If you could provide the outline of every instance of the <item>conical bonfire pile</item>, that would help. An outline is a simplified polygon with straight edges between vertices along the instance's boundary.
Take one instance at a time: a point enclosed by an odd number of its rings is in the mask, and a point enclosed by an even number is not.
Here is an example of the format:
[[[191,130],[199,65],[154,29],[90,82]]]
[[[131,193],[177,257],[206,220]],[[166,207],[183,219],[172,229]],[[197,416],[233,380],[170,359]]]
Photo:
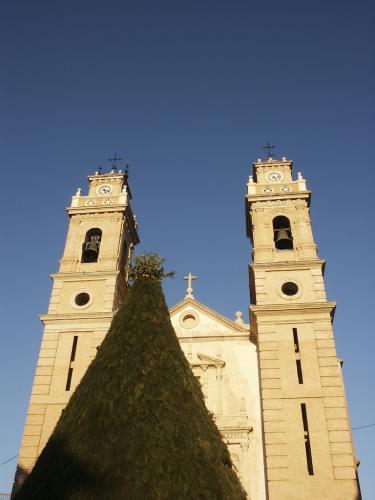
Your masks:
[[[72,397],[32,472],[16,496],[16,500],[122,500],[209,500],[214,499],[231,500],[246,499],[245,494],[232,468],[228,452],[215,425],[206,409],[200,387],[193,375],[181,349],[171,324],[160,281],[150,276],[141,276],[136,279],[98,352]]]

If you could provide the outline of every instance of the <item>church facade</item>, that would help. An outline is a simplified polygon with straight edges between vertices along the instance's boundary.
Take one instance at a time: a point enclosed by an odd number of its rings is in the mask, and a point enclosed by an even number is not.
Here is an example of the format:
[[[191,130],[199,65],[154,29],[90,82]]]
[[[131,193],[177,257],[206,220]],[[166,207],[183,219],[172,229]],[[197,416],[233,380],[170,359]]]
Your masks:
[[[194,299],[190,275],[186,298],[170,309],[171,322],[194,374],[200,381],[207,408],[211,411],[229,449],[233,463],[249,498],[253,500],[313,499],[356,500],[360,498],[356,460],[353,446],[340,362],[337,357],[332,329],[335,303],[327,301],[324,284],[324,261],[318,257],[311,228],[309,211],[310,193],[300,172],[293,180],[291,160],[269,158],[265,161],[259,160],[253,164],[253,174],[249,178],[245,199],[247,232],[252,244],[252,261],[249,267],[250,293],[250,325],[244,323],[240,312],[234,321],[223,316]],[[44,331],[19,456],[14,491],[33,467],[77,384],[81,379],[109,328],[112,319],[121,304],[127,288],[127,267],[138,239],[137,225],[131,209],[131,195],[127,173],[114,168],[108,173],[97,172],[88,178],[89,188],[86,196],[78,190],[67,209],[70,220],[65,248],[58,272],[52,275],[53,285],[47,314],[41,315]]]

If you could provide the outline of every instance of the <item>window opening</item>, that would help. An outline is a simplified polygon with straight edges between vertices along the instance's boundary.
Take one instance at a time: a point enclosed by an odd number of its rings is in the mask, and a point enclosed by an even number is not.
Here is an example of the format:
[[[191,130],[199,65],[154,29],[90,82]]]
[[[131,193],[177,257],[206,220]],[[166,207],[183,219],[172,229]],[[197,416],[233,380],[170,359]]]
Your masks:
[[[77,306],[82,307],[89,303],[90,299],[90,295],[89,294],[85,292],[82,292],[78,294],[77,295],[75,298],[75,302]]]
[[[88,263],[97,262],[99,254],[102,234],[102,231],[98,228],[94,228],[89,230],[86,234],[84,242],[82,248],[82,256],[81,263]]]
[[[297,294],[299,290],[298,286],[296,283],[292,282],[286,282],[282,285],[281,290],[284,295],[291,296],[293,296]]]
[[[314,475],[311,448],[309,432],[307,415],[306,404],[302,402],[301,407],[302,419],[303,423],[304,433],[305,449],[306,455],[307,467],[309,475]]]
[[[299,347],[299,342],[298,337],[297,328],[293,328],[293,333],[294,345],[295,353],[299,353],[300,352]]]
[[[284,216],[278,216],[273,219],[273,224],[274,238],[275,246],[277,250],[289,250],[293,249],[293,241],[291,229],[290,222],[288,218]]]
[[[78,340],[78,336],[73,336],[73,341],[71,353],[69,366],[66,384],[66,391],[69,391],[71,387],[72,375],[73,373],[74,363],[76,352]]]
[[[297,373],[298,379],[299,384],[303,384],[303,378],[302,371],[301,360],[299,359],[297,359],[296,362]]]
[[[293,328],[293,332],[294,348],[296,360],[296,367],[298,379],[299,384],[303,384],[303,380],[302,367],[300,357],[300,351],[298,335],[297,328]]]

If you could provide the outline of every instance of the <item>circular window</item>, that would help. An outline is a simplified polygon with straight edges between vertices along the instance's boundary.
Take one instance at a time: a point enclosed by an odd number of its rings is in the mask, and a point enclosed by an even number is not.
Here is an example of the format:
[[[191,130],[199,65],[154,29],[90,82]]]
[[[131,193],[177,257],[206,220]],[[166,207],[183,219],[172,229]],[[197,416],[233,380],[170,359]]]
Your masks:
[[[298,286],[296,283],[292,282],[286,282],[281,286],[282,293],[288,296],[293,296],[297,294],[299,290]]]
[[[82,292],[76,295],[74,300],[76,305],[80,307],[84,306],[88,304],[90,300],[90,296],[89,294],[85,292]]]
[[[183,325],[188,328],[190,328],[194,326],[196,322],[196,319],[194,315],[192,314],[188,314],[183,317]]]
[[[195,311],[189,310],[188,311],[184,311],[180,316],[179,318],[179,322],[182,327],[187,329],[191,329],[195,327],[198,323],[199,322],[199,318]]]

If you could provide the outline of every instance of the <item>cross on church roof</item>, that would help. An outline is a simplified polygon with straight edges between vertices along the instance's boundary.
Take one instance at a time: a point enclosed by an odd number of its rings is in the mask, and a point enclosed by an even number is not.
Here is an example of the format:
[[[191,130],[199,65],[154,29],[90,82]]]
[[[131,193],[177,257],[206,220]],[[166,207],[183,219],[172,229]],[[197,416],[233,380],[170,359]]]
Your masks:
[[[267,151],[268,151],[268,159],[272,159],[273,158],[275,146],[270,144],[268,141],[262,148],[263,149]]]
[[[197,276],[193,276],[189,271],[188,276],[184,276],[184,280],[188,280],[187,294],[185,297],[185,299],[189,298],[194,299],[194,297],[192,293],[193,291],[192,284],[192,280],[194,280],[198,278]]]

